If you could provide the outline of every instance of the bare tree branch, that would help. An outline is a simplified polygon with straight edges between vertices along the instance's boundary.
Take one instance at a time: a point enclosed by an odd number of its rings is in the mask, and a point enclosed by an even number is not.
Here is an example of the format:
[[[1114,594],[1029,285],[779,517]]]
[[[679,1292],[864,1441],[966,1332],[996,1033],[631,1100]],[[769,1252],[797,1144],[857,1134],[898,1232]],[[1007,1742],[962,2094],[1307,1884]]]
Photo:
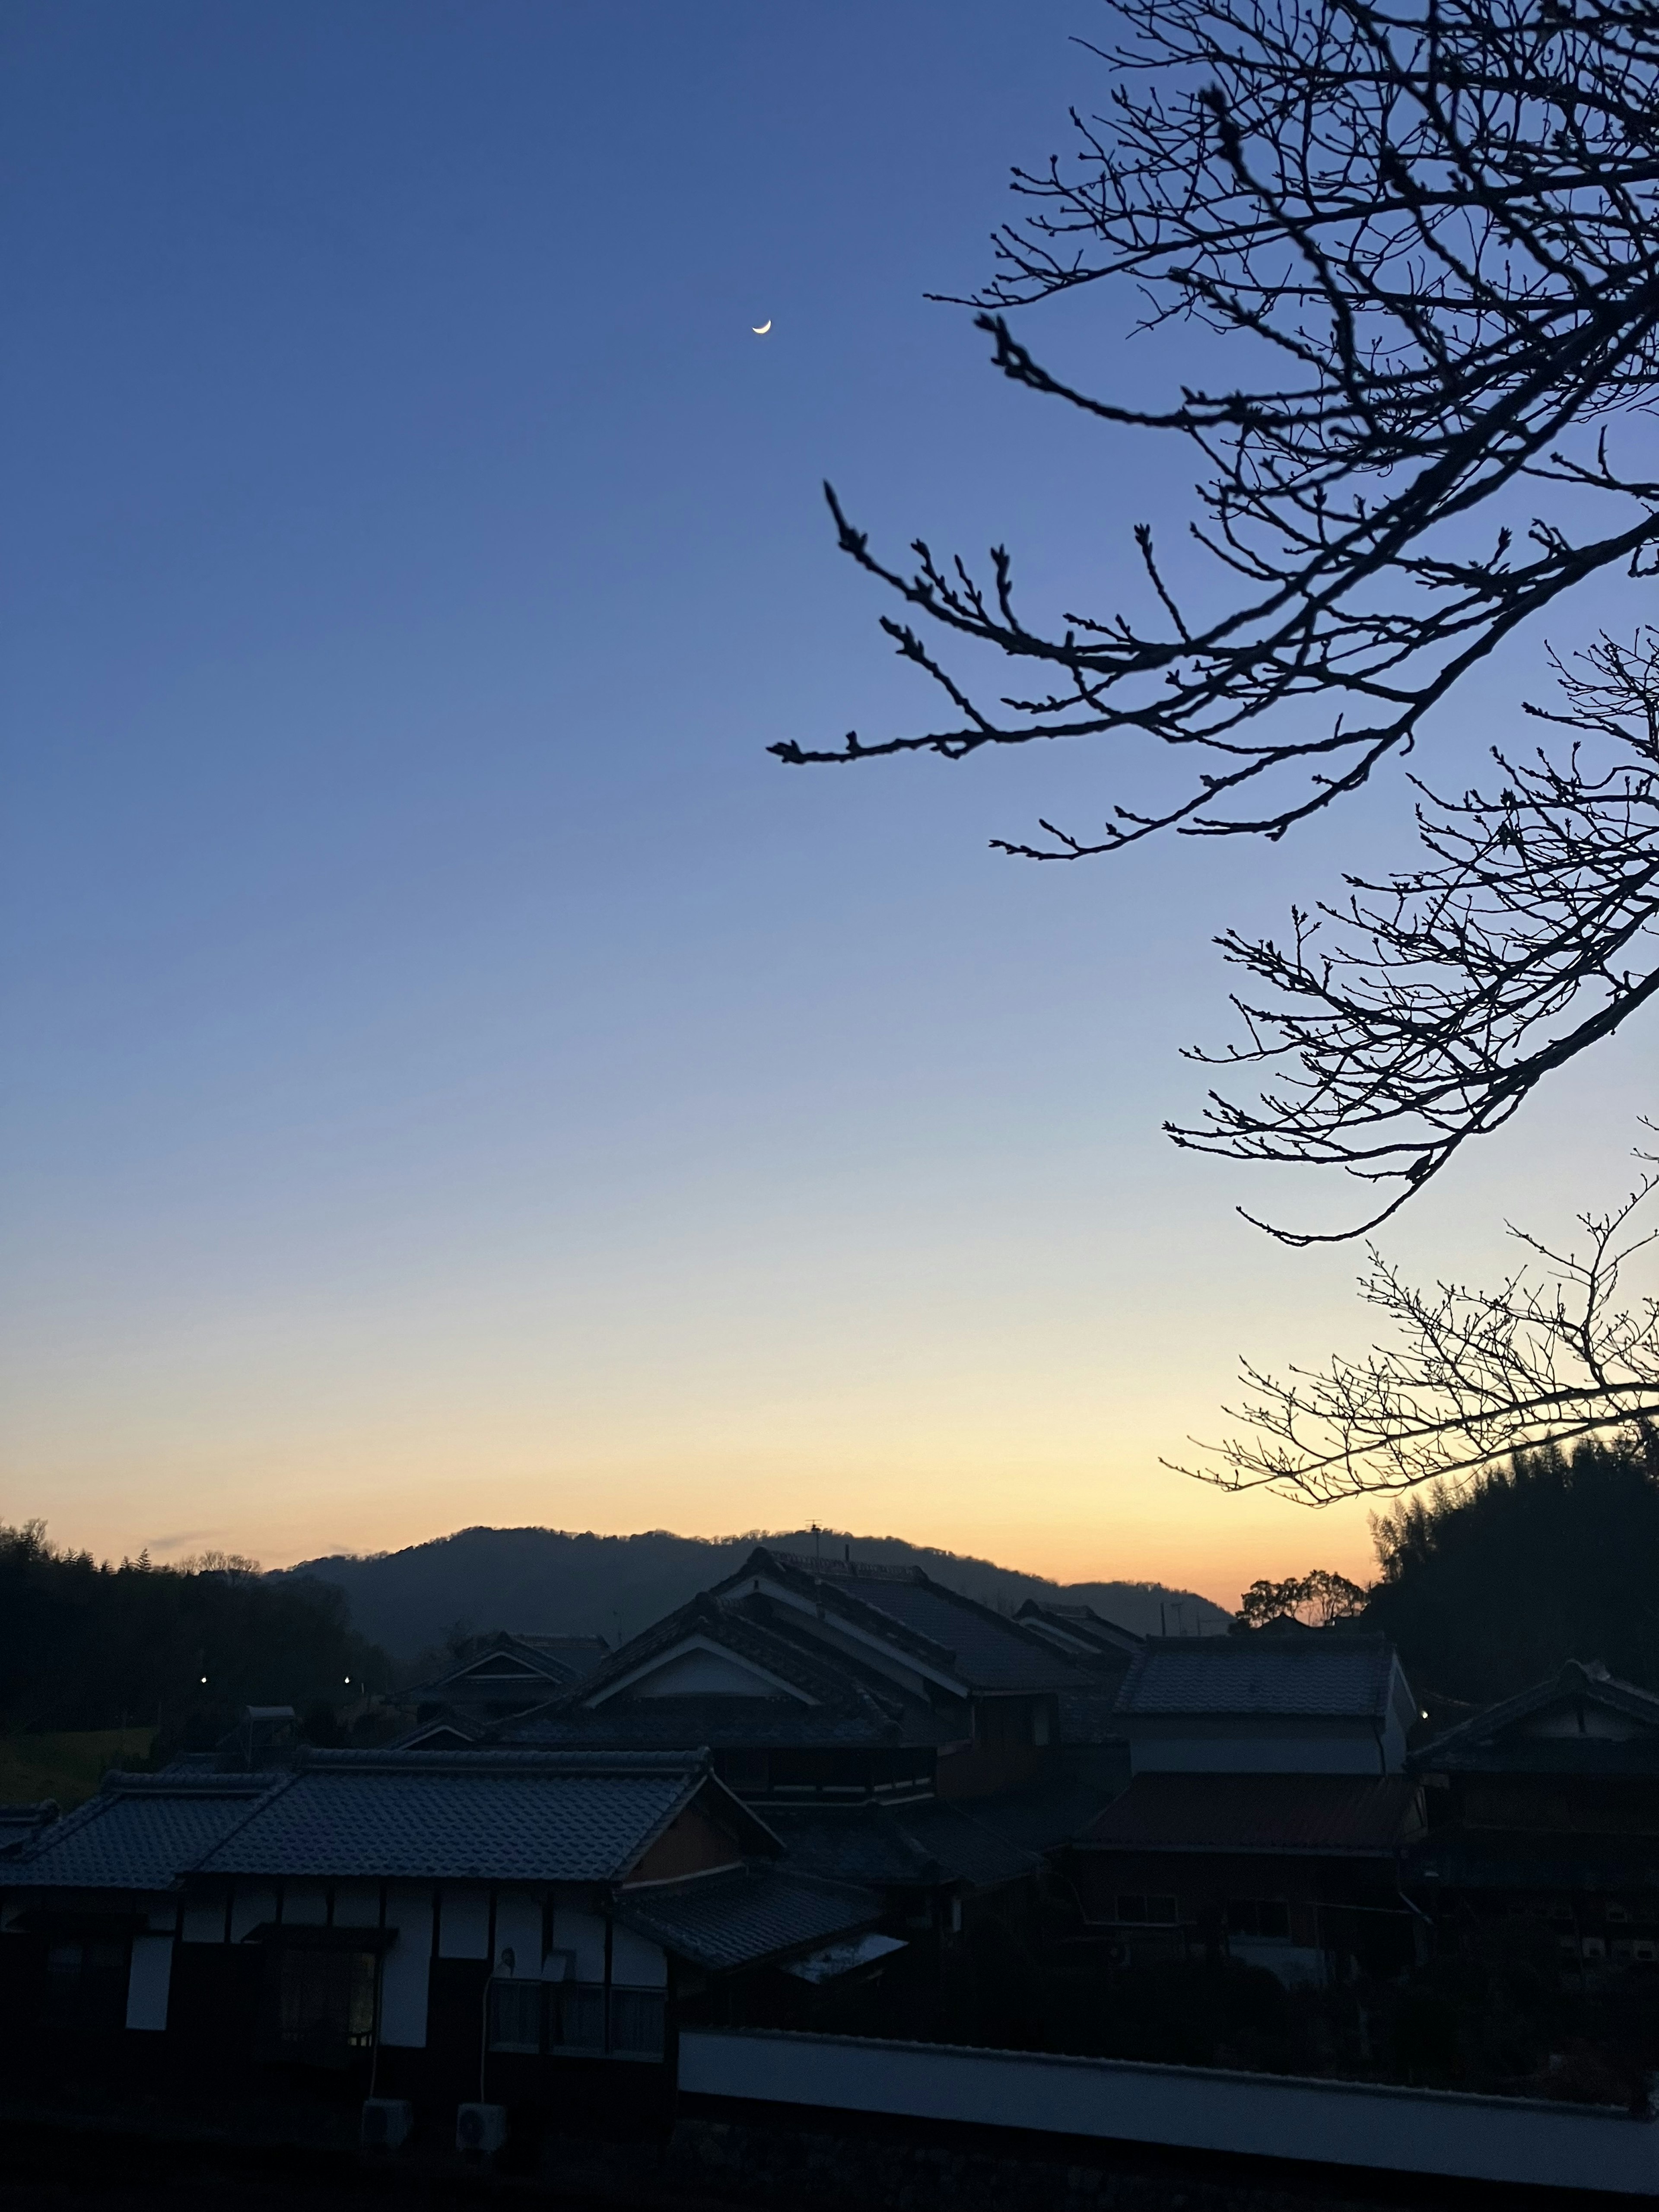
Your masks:
[[[1182,606],[1157,563],[1150,530],[1136,532],[1158,618],[1147,628],[1125,612],[1068,615],[1057,632],[1031,627],[1017,611],[1009,556],[996,548],[988,583],[918,542],[909,570],[882,562],[830,492],[842,547],[909,611],[883,627],[944,692],[949,712],[937,728],[821,750],[790,739],[772,749],[787,763],[844,763],[922,749],[959,759],[986,746],[1134,732],[1194,751],[1188,789],[1153,812],[1121,808],[1097,835],[1045,828],[1046,842],[1006,848],[1045,860],[1113,851],[1155,832],[1276,836],[1359,787],[1500,641],[1574,586],[1608,569],[1645,573],[1659,544],[1659,483],[1610,455],[1565,453],[1563,441],[1596,417],[1652,404],[1659,368],[1659,27],[1650,9],[1598,0],[1421,0],[1392,9],[1355,0],[1114,0],[1122,36],[1103,57],[1117,76],[1106,118],[1077,120],[1078,157],[1014,179],[1032,212],[997,235],[1000,275],[980,301],[996,365],[1014,382],[1104,422],[1188,439],[1206,469],[1193,535],[1215,556],[1220,598],[1206,610]],[[1269,374],[1252,389],[1183,388],[1170,406],[1148,410],[1088,394],[1050,374],[1010,330],[1005,312],[1109,278],[1139,286],[1149,325],[1182,319],[1250,338]],[[1520,543],[1479,512],[1497,496],[1565,486],[1612,497],[1608,524],[1583,536],[1540,516]],[[1034,666],[1035,696],[978,700],[914,624]],[[1322,733],[1288,735],[1279,709],[1310,700],[1338,710]]]
[[[1553,1440],[1563,1445],[1589,1436],[1635,1435],[1650,1453],[1659,1449],[1659,1298],[1619,1304],[1622,1272],[1659,1233],[1632,1225],[1659,1183],[1651,1171],[1612,1213],[1580,1216],[1587,1249],[1558,1253],[1528,1233],[1511,1229],[1530,1261],[1492,1291],[1442,1283],[1427,1291],[1410,1285],[1374,1249],[1359,1287],[1364,1301],[1389,1317],[1395,1341],[1357,1360],[1336,1357],[1322,1370],[1292,1369],[1283,1381],[1244,1364],[1242,1378],[1252,1396],[1230,1413],[1243,1431],[1212,1448],[1202,1465],[1176,1468],[1231,1492],[1262,1488],[1316,1507],[1358,1494],[1407,1490],[1431,1479],[1461,1486],[1518,1451]]]
[[[1228,933],[1218,941],[1227,958],[1273,996],[1235,994],[1249,1040],[1221,1054],[1192,1053],[1207,1065],[1267,1069],[1271,1087],[1242,1102],[1213,1091],[1202,1124],[1169,1129],[1179,1145],[1245,1159],[1333,1165],[1392,1193],[1361,1229],[1374,1229],[1447,1165],[1466,1142],[1504,1126],[1547,1075],[1613,1032],[1659,993],[1659,635],[1648,631],[1626,648],[1605,637],[1561,673],[1566,708],[1540,717],[1576,732],[1565,759],[1520,758],[1493,749],[1500,785],[1455,799],[1422,792],[1417,818],[1429,866],[1378,883],[1351,876],[1346,902],[1293,914],[1289,945]],[[1285,1242],[1335,1241],[1274,1228]]]

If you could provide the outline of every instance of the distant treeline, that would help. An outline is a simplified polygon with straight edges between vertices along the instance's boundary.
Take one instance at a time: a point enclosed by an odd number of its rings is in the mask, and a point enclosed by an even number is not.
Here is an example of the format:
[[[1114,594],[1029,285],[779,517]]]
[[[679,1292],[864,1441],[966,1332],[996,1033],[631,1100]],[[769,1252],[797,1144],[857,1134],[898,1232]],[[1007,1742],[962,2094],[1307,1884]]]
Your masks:
[[[1414,1688],[1478,1704],[1498,1700],[1550,1676],[1569,1658],[1603,1661],[1613,1674],[1659,1690],[1659,1479],[1644,1451],[1587,1441],[1567,1455],[1553,1446],[1525,1455],[1459,1495],[1440,1489],[1412,1495],[1374,1524],[1381,1577],[1370,1592],[1364,1620],[1394,1638]]]
[[[382,1692],[392,1684],[391,1661],[352,1629],[344,1597],[324,1584],[269,1580],[250,1562],[214,1556],[180,1566],[156,1566],[145,1557],[112,1565],[50,1545],[41,1522],[15,1528],[0,1524],[0,1726],[11,1729],[102,1729],[130,1725],[160,1725],[168,1742],[208,1741],[247,1703],[343,1702],[364,1681]]]

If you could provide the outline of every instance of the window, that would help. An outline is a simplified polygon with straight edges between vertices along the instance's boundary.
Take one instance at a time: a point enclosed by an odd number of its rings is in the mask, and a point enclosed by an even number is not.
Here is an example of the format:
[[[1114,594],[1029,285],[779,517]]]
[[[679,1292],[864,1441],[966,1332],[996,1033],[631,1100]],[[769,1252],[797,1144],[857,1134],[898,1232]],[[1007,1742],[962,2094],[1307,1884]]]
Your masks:
[[[283,1945],[277,1978],[277,2039],[279,2056],[304,2063],[343,2066],[351,2051],[368,2049],[374,2040],[375,2003],[375,1960],[371,1953]]]
[[[665,2000],[661,1991],[617,1987],[611,1993],[611,2048],[612,2055],[654,2059],[662,2057],[664,2047]]]
[[[490,1985],[489,2049],[538,2054],[543,2047],[543,2017],[544,1986],[540,1982],[495,1979]]]
[[[609,2034],[607,2042],[607,1991],[601,1983],[496,1980],[491,1986],[490,2049],[564,2055],[660,2059],[665,2049],[665,1999],[662,1990],[613,1984],[609,1993]]]
[[[605,1990],[602,1984],[568,1982],[549,1984],[549,2049],[563,2051],[603,2053],[605,2047]]]
[[[1290,1931],[1288,1904],[1279,1899],[1231,1899],[1226,1908],[1229,1935],[1247,1938],[1288,1939]]]
[[[1178,1920],[1176,1900],[1173,1896],[1134,1893],[1119,1895],[1116,1900],[1118,1922],[1139,1925],[1175,1925]]]
[[[96,1939],[52,1942],[47,1957],[49,2024],[61,2032],[104,2033],[125,2027],[131,1953],[128,1941]]]

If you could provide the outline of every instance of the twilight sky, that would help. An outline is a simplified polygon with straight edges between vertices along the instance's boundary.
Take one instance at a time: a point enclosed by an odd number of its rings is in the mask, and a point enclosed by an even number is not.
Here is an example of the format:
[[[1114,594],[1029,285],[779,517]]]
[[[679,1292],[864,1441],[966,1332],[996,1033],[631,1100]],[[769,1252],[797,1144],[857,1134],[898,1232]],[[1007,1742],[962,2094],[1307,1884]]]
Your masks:
[[[982,277],[1008,167],[1066,145],[1066,105],[1103,99],[1094,0],[636,3],[625,0],[11,1],[3,71],[5,689],[0,780],[0,1511],[104,1553],[236,1547],[273,1564],[338,1547],[383,1548],[481,1522],[714,1533],[820,1522],[974,1551],[1058,1577],[1161,1577],[1228,1601],[1255,1574],[1368,1565],[1365,1516],[1218,1496],[1158,1465],[1218,1428],[1238,1353],[1275,1365],[1364,1343],[1352,1251],[1288,1253],[1235,1218],[1237,1200],[1313,1217],[1322,1196],[1175,1152],[1158,1128],[1202,1095],[1178,1047],[1229,1035],[1214,929],[1272,927],[1352,862],[1409,859],[1401,778],[1287,848],[1172,845],[1066,870],[1000,859],[986,840],[1152,788],[1158,764],[1087,751],[791,772],[764,746],[921,722],[932,701],[874,631],[881,601],[836,552],[817,487],[825,475],[887,547],[1012,545],[1034,608],[1112,605],[1143,517],[1179,539],[1192,468],[1182,453],[1090,429],[994,378],[966,312],[922,300]],[[1407,1220],[1388,1248],[1424,1271],[1475,1275],[1499,1263],[1505,1214],[1548,1231],[1622,1189],[1648,1057],[1635,1037],[1598,1053]],[[1135,301],[1103,293],[1025,318],[1022,332],[1064,372],[1157,389],[1193,341],[1125,342]],[[1458,704],[1438,757],[1472,772],[1538,658],[1531,640]]]

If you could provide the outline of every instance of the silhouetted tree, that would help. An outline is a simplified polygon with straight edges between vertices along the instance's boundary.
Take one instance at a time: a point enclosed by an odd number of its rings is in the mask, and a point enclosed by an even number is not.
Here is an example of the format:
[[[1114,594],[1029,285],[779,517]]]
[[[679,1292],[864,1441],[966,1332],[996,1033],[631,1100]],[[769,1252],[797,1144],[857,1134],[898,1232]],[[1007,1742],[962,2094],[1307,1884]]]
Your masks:
[[[1305,1626],[1322,1628],[1358,1617],[1367,1607],[1367,1591],[1337,1572],[1316,1568],[1303,1575],[1277,1582],[1260,1578],[1243,1592],[1234,1624],[1238,1630],[1255,1631],[1293,1621]]]
[[[212,1741],[245,1703],[296,1702],[335,1692],[347,1675],[390,1685],[391,1664],[386,1655],[353,1632],[343,1594],[321,1583],[267,1580],[246,1559],[192,1570],[154,1565],[145,1555],[115,1566],[50,1545],[42,1522],[0,1528],[0,1726],[72,1729],[102,1729],[153,1721],[161,1714],[181,1741]]]
[[[1246,1364],[1243,1379],[1254,1395],[1233,1413],[1245,1426],[1200,1466],[1181,1469],[1231,1491],[1262,1487],[1316,1506],[1359,1493],[1407,1490],[1431,1480],[1458,1486],[1528,1447],[1595,1437],[1633,1438],[1645,1460],[1659,1468],[1659,1300],[1620,1304],[1623,1268],[1659,1232],[1635,1233],[1632,1219],[1659,1186],[1650,1173],[1622,1206],[1606,1216],[1581,1216],[1589,1248],[1557,1253],[1525,1232],[1510,1232],[1547,1271],[1541,1283],[1521,1269],[1492,1291],[1442,1283],[1427,1291],[1411,1285],[1373,1249],[1360,1296],[1394,1324],[1395,1340],[1357,1359],[1334,1358],[1322,1370],[1292,1368],[1284,1381]]]
[[[1414,1688],[1480,1702],[1503,1698],[1553,1674],[1568,1658],[1604,1662],[1614,1674],[1659,1689],[1659,1480],[1643,1455],[1589,1441],[1566,1455],[1555,1447],[1518,1455],[1511,1467],[1490,1471],[1461,1497],[1441,1486],[1408,1498],[1373,1525],[1381,1577],[1371,1591],[1367,1618],[1398,1643]]]
[[[1114,852],[1157,833],[1279,838],[1409,750],[1468,673],[1523,624],[1598,575],[1654,573],[1659,495],[1642,436],[1620,435],[1618,416],[1651,407],[1659,381],[1659,17],[1633,0],[1118,0],[1109,112],[1076,124],[1076,155],[1014,178],[1030,212],[996,235],[999,275],[975,302],[1002,373],[1098,422],[1188,441],[1204,471],[1192,535],[1212,559],[1213,591],[1177,593],[1141,525],[1146,611],[1069,612],[1054,626],[1027,620],[1000,546],[983,574],[917,542],[912,568],[884,562],[829,492],[842,550],[904,603],[882,627],[945,700],[936,726],[826,750],[788,741],[773,748],[787,763],[850,763],[916,750],[948,757],[1059,738],[1147,737],[1176,749],[1192,771],[1168,804],[1002,848],[1045,860]],[[1224,949],[1275,994],[1236,1060],[1289,1066],[1290,1082],[1253,1105],[1224,1101],[1176,1140],[1249,1158],[1319,1162],[1400,1186],[1369,1227],[1437,1172],[1468,1139],[1501,1126],[1547,1073],[1613,1029],[1653,991],[1653,647],[1601,639],[1561,719],[1608,737],[1613,764],[1499,760],[1500,791],[1424,804],[1429,866],[1379,886],[1355,883],[1331,960],[1314,957],[1300,916],[1289,950],[1230,937]],[[1185,385],[1159,408],[1087,392],[1049,373],[1009,327],[1005,313],[1105,281],[1136,286],[1150,326],[1185,320],[1229,337],[1226,388]],[[958,644],[986,647],[1028,677],[1011,696],[989,696],[942,656]]]

